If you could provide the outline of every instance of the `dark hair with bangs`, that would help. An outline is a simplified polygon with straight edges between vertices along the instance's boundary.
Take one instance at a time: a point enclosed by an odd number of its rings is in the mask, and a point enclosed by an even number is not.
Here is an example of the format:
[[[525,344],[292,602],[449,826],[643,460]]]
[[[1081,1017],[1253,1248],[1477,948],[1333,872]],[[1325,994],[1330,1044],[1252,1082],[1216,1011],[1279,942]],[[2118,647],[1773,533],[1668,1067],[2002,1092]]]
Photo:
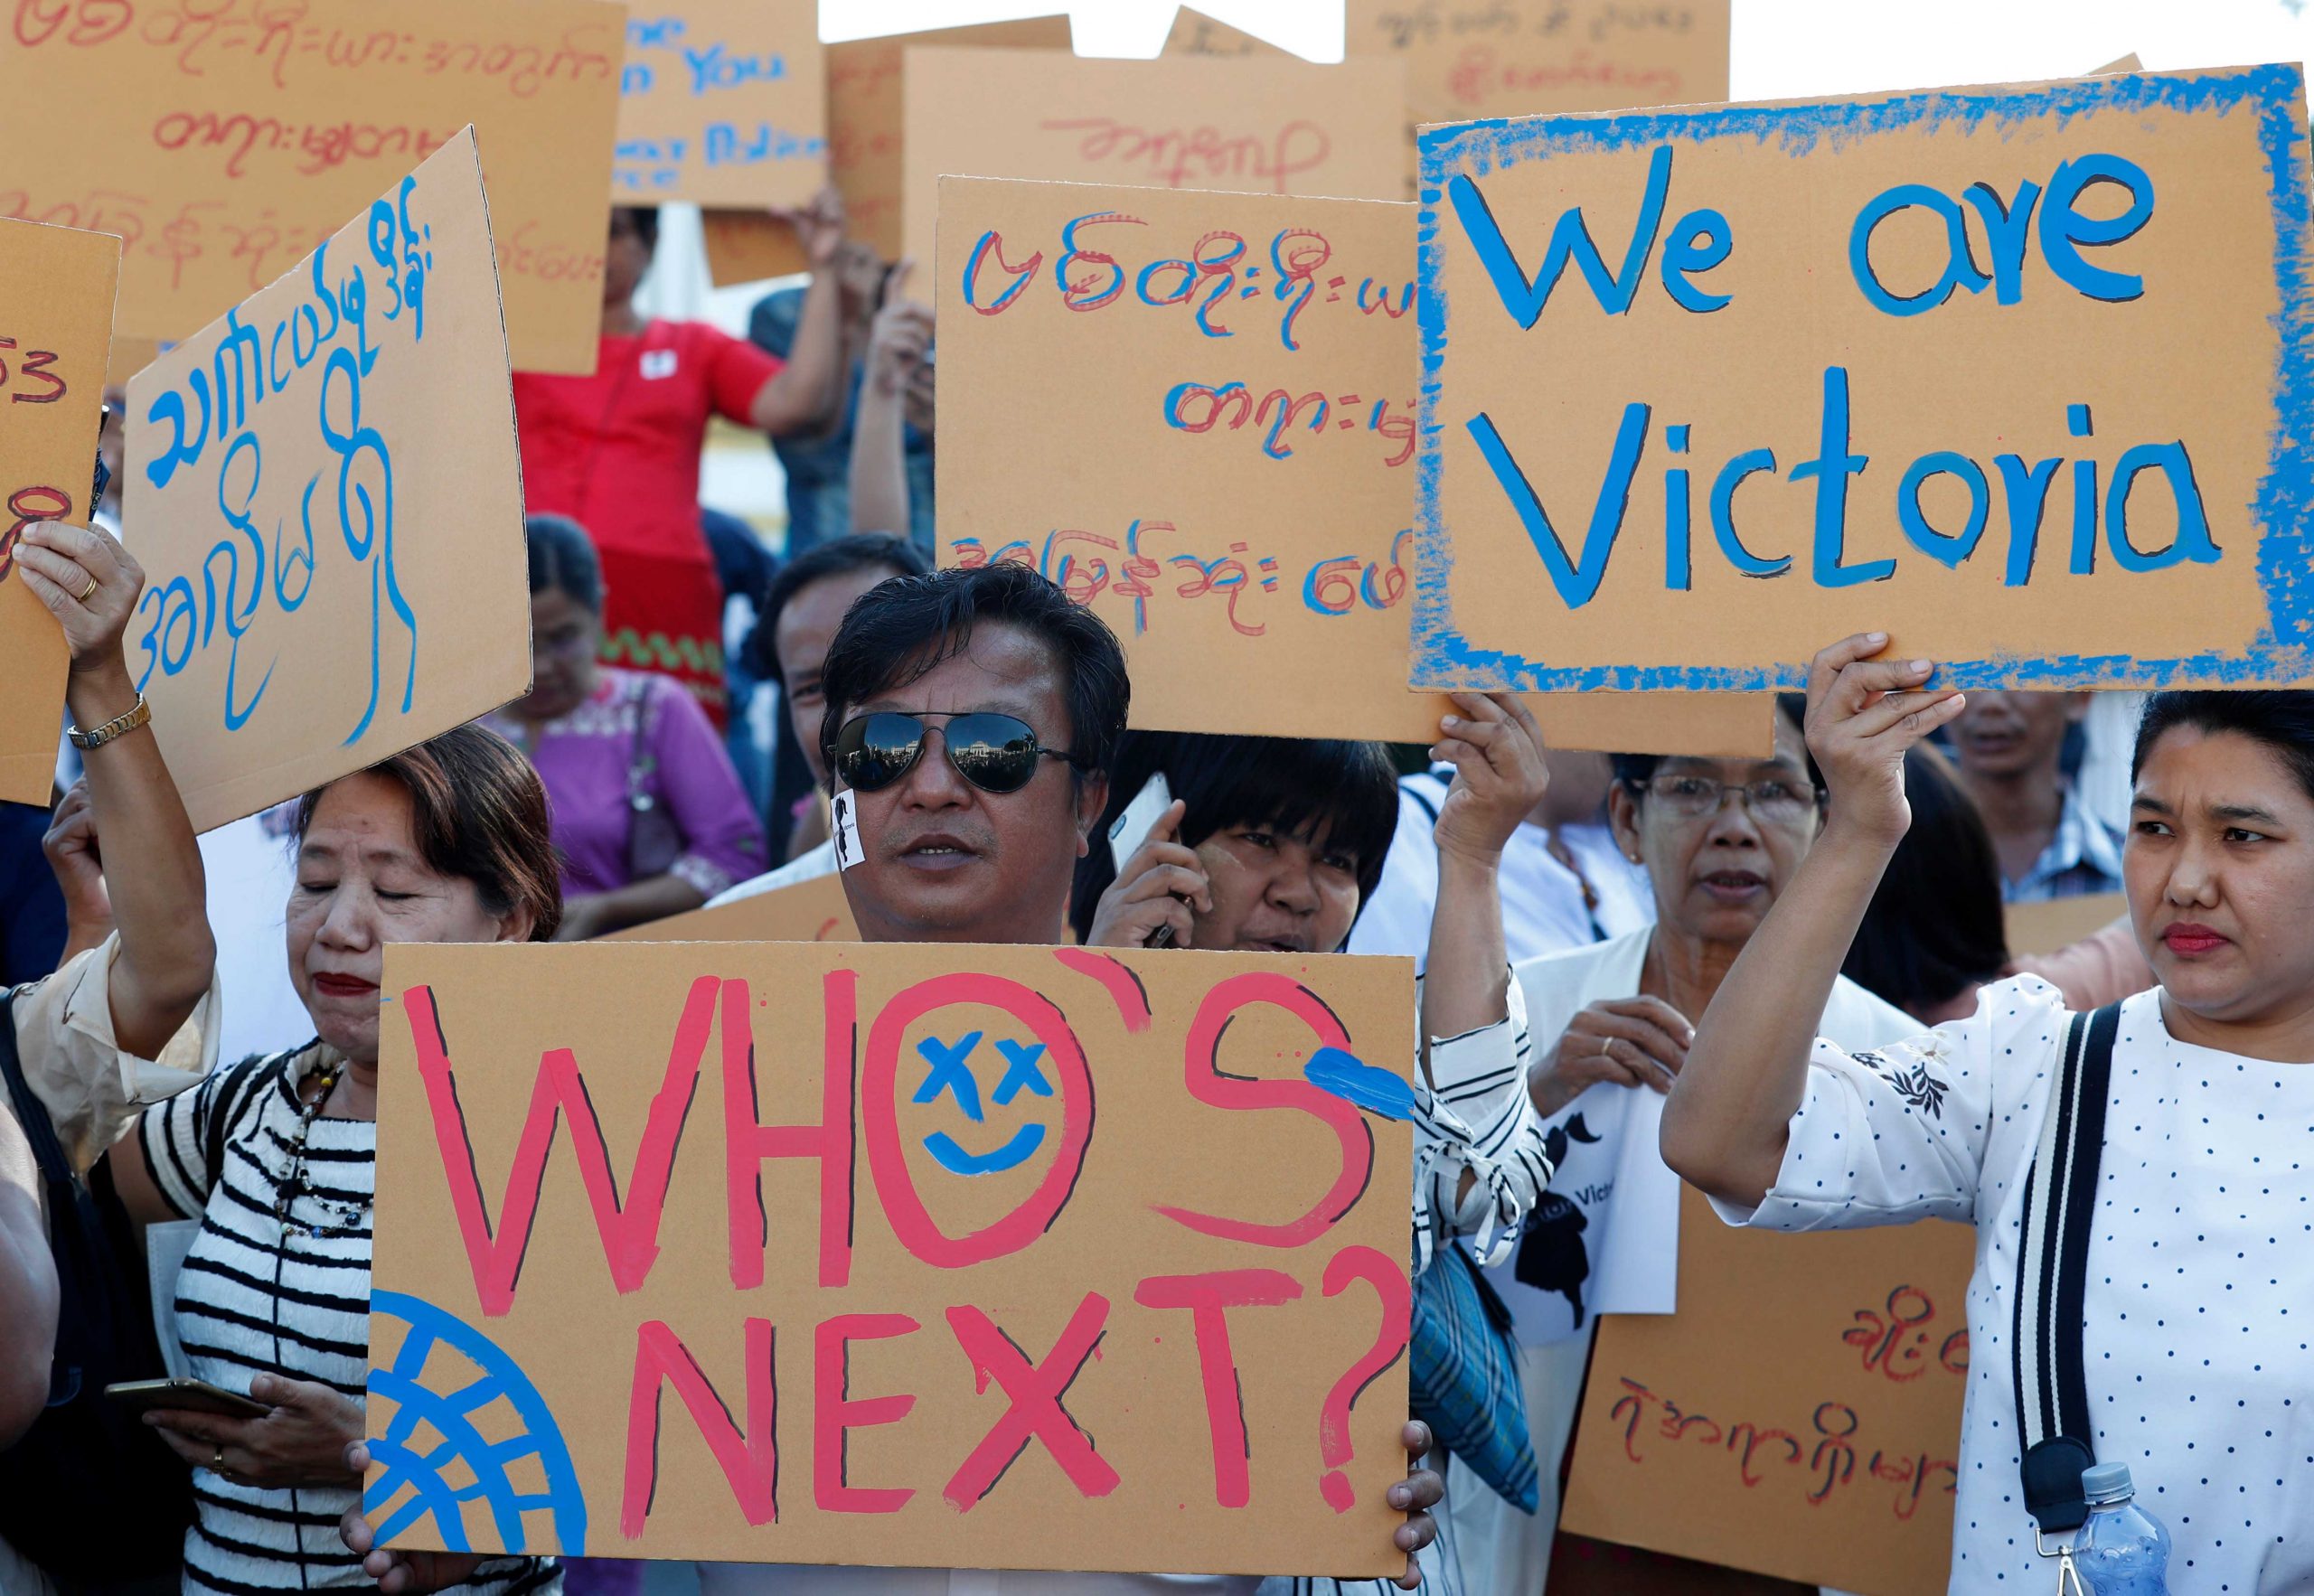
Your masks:
[[[1887,863],[1842,966],[1842,973],[1886,1001],[1918,1016],[1938,1010],[1968,989],[2001,979],[2009,963],[1997,851],[1983,819],[1941,752],[1917,744],[1904,756],[1904,786],[1913,821]]]
[[[912,540],[887,533],[851,533],[815,544],[785,563],[769,585],[747,645],[757,676],[784,687],[787,684],[776,649],[776,628],[783,611],[803,589],[821,580],[865,569],[885,568],[903,576],[926,574],[932,568],[930,561]]]
[[[531,593],[534,596],[548,590],[559,591],[599,618],[604,610],[604,593],[599,558],[585,528],[573,519],[560,514],[537,513],[525,518],[525,536]]]
[[[2168,731],[2185,727],[2208,733],[2234,732],[2269,747],[2310,797],[2314,797],[2314,690],[2267,690],[2160,691],[2149,698],[2140,718],[2130,767],[2132,784],[2139,778],[2152,746]]]
[[[1643,797],[1647,785],[1664,759],[1672,756],[1620,753],[1610,756],[1615,783],[1631,790],[1635,799]],[[1786,692],[1775,694],[1775,711],[1802,733],[1803,751],[1806,701],[1804,693]],[[1826,784],[1811,751],[1802,753],[1810,780],[1816,786],[1820,800]]]
[[[1031,568],[1007,562],[969,568],[950,568],[889,579],[862,595],[847,612],[823,664],[823,691],[827,711],[819,736],[825,766],[833,771],[837,739],[852,708],[920,678],[968,646],[976,624],[1013,625],[1032,635],[1053,654],[1071,719],[1067,744],[1076,778],[1109,773],[1129,710],[1129,681],[1120,644],[1105,623]]]
[[[1141,732],[1127,734],[1118,750],[1106,809],[1087,855],[1077,862],[1069,917],[1080,942],[1089,932],[1098,901],[1116,878],[1106,833],[1154,774],[1163,773],[1172,795],[1186,805],[1180,840],[1192,849],[1215,833],[1240,825],[1268,826],[1290,835],[1318,834],[1356,857],[1360,910],[1376,891],[1398,817],[1397,775],[1386,748],[1378,743],[1209,734]]]
[[[550,942],[562,919],[560,874],[550,840],[546,791],[527,758],[503,737],[475,723],[468,722],[357,773],[381,776],[400,785],[411,798],[413,836],[425,864],[438,875],[472,881],[486,911],[499,916],[526,906],[533,915],[531,941]],[[302,845],[326,785],[306,793],[297,803],[294,835]]]

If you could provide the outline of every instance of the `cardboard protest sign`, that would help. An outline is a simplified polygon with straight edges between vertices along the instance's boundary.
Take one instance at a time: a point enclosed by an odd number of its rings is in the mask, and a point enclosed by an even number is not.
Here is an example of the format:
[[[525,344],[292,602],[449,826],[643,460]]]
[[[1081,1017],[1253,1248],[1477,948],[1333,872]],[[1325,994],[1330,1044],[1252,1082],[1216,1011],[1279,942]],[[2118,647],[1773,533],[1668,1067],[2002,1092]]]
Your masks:
[[[1559,1523],[1576,1533],[1870,1596],[1936,1596],[1945,1589],[1963,1395],[1970,1365],[1965,1300],[1976,1240],[1970,1227],[1936,1221],[1870,1231],[1797,1235],[1730,1230],[1696,1191],[1685,1189],[1679,1224],[1678,1312],[1665,1316],[1608,1316],[1600,1321]]]
[[[606,940],[663,942],[858,942],[859,934],[839,875],[832,873],[719,906],[703,908],[611,934]]]
[[[1397,56],[1408,65],[1406,138],[1411,151],[1416,124],[1722,101],[1728,98],[1732,0],[1691,0],[1670,5],[1633,5],[1601,0],[1348,0],[1344,48],[1350,56]]]
[[[1179,6],[1160,54],[1166,56],[1209,56],[1236,57],[1252,55],[1293,58],[1295,53],[1186,5]]]
[[[2306,396],[2313,380],[2305,275],[2309,186],[2302,80],[2296,67],[2281,66],[1424,130],[1424,355],[1414,677],[1421,686],[1690,688],[1798,686],[1814,650],[1848,633],[1881,628],[1956,686],[2057,687],[2275,684],[2309,674]],[[1545,349],[1557,380],[1533,380]]]
[[[471,128],[460,133],[287,274],[147,366],[129,385],[123,521],[148,582],[127,636],[129,662],[196,831],[209,830],[381,759],[521,696],[530,681],[529,600],[520,473],[489,217]]]
[[[1413,307],[1414,209],[1403,203],[944,178],[937,286],[943,384],[972,401],[945,408],[937,465],[943,564],[1030,564],[1100,614],[1124,643],[1133,669],[1134,724],[1167,729],[1428,741],[1448,702],[1406,691],[1416,338]],[[1595,693],[1537,700],[1547,734],[1561,746],[1758,754],[1772,741],[1768,707],[1754,698],[1672,696],[1661,724],[1643,701]]]
[[[88,524],[106,363],[119,259],[119,241],[110,235],[0,221],[0,800],[47,806],[52,785],[71,652],[56,619],[14,573],[14,545],[26,525],[47,519]]]
[[[1413,981],[1409,961],[985,946],[600,944],[393,946],[387,951],[364,1511],[392,1544],[665,1558],[1086,1570],[1397,1573],[1386,1489],[1404,1473],[1407,1277]],[[513,1503],[506,1458],[533,1484]]]
[[[1065,14],[887,36],[829,45],[824,49],[830,177],[844,200],[850,234],[873,247],[887,262],[901,255],[903,65],[906,50],[915,46],[1071,50],[1071,21]],[[710,210],[701,214],[710,275],[719,286],[806,270],[808,264],[791,230],[770,218],[748,211]]]
[[[656,204],[677,202],[726,205],[800,204],[823,183],[826,163],[824,81],[815,0],[682,0],[677,7],[637,9],[628,19],[611,197],[622,204]]]
[[[944,174],[1134,184],[1169,188],[1386,199],[1400,195],[1404,164],[1396,109],[1403,97],[1404,68],[1396,61],[1363,61],[1323,67],[1285,56],[1105,61],[1021,51],[955,52],[918,48],[906,52],[904,248],[920,261],[931,258],[938,206],[937,180]]]
[[[2006,939],[2012,957],[2027,957],[2055,953],[2099,931],[2128,914],[2127,897],[2117,891],[2005,906]]]
[[[0,146],[11,154],[0,183],[0,214],[115,232],[125,245],[117,332],[135,339],[181,340],[285,273],[419,161],[473,123],[487,153],[510,348],[525,370],[591,372],[599,336],[607,178],[616,120],[626,6],[599,0],[398,0],[389,12],[363,0],[303,0],[294,7],[228,0],[187,8],[162,0],[23,5],[12,45],[22,76],[42,87],[0,102]],[[109,108],[59,134],[56,107]]]

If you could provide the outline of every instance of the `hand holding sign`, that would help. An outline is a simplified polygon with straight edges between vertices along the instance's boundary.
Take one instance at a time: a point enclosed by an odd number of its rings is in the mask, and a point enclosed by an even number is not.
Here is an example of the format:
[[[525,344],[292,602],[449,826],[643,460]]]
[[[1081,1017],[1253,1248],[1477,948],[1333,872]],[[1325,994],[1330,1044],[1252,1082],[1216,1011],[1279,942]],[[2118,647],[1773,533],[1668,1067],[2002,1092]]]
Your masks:
[[[1543,737],[1530,709],[1516,697],[1457,692],[1452,698],[1460,713],[1441,717],[1441,737],[1430,749],[1432,758],[1454,765],[1456,774],[1440,807],[1433,831],[1439,850],[1491,866],[1499,861],[1503,849],[1547,790],[1550,775],[1542,753]]]
[[[134,558],[112,537],[60,521],[34,521],[24,528],[14,545],[14,568],[29,589],[58,620],[71,651],[71,671],[77,675],[113,669],[127,676],[122,643],[125,631],[144,585],[144,572]]]
[[[1848,638],[1817,653],[1811,669],[1806,720],[1807,743],[1828,784],[1830,823],[1892,848],[1908,828],[1910,812],[1904,787],[1903,757],[1913,746],[1958,716],[1965,701],[1960,691],[1928,688],[1934,669],[1931,662],[1878,659],[1889,643],[1886,633],[1869,633]]]

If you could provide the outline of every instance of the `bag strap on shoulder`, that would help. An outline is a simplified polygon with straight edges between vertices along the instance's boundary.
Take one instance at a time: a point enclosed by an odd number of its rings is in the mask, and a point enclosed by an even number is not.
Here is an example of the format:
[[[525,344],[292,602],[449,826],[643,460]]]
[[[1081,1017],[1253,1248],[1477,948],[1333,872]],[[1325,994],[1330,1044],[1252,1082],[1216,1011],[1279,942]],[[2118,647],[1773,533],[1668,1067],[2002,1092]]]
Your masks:
[[[72,1170],[45,1107],[32,1089],[22,1066],[14,1019],[14,991],[0,992],[0,1077],[4,1077],[15,1116],[24,1131],[49,1195],[52,1213],[60,1192],[69,1192],[74,1184]]]
[[[2020,1234],[2012,1350],[2026,1505],[2043,1533],[2061,1533],[2078,1528],[2088,1514],[2080,1477],[2095,1461],[2083,1350],[2084,1307],[2095,1196],[2119,1010],[2118,1004],[2072,1018],[2036,1154],[2027,1175]]]

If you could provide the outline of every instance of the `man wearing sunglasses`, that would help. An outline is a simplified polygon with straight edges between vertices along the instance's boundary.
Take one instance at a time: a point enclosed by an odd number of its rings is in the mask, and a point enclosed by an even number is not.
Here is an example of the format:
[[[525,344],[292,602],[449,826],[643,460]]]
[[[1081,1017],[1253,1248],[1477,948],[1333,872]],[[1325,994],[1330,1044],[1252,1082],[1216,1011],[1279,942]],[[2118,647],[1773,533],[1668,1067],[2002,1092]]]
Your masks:
[[[1073,874],[1105,807],[1112,760],[1125,723],[1130,688],[1121,648],[1104,623],[1029,568],[1003,564],[889,578],[856,599],[828,650],[822,675],[827,713],[820,738],[832,788],[850,811],[860,861],[843,872],[847,896],[863,941],[1062,944]],[[1252,1596],[1250,1577],[991,1572],[764,1564],[700,1564],[701,1596]],[[1524,759],[1529,786],[1544,779],[1530,719],[1521,727],[1492,700],[1471,699],[1451,742],[1473,773],[1500,765],[1494,788],[1458,793],[1458,815],[1481,803],[1502,812],[1504,834],[1534,802],[1510,766]],[[1468,939],[1477,956],[1432,961],[1482,972],[1446,1003],[1434,1000],[1458,983],[1434,977],[1428,1022],[1445,1034],[1505,1024],[1509,967],[1501,951],[1500,910],[1489,887],[1449,936]],[[1409,1422],[1402,1436],[1413,1468],[1388,1489],[1394,1545],[1412,1556],[1435,1538],[1429,1509],[1442,1499],[1442,1476],[1417,1464],[1434,1445],[1427,1426]],[[372,1552],[368,1527],[356,1514],[345,1521],[346,1542],[390,1595],[440,1588],[459,1564],[443,1554]],[[1493,1201],[1482,1190],[1471,1197],[1473,1213]]]

